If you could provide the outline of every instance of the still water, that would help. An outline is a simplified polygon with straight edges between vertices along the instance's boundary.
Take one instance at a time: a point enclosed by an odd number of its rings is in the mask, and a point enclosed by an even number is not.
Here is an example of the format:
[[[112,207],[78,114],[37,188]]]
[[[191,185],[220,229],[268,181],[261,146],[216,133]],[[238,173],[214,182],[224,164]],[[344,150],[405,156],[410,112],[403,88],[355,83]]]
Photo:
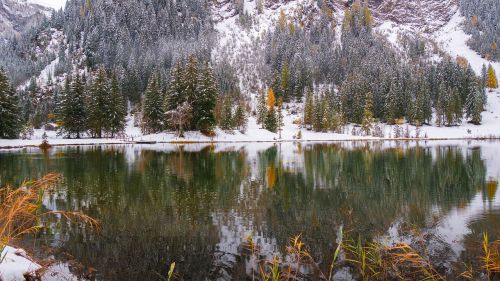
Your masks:
[[[491,240],[500,239],[500,192],[496,185],[500,170],[500,142],[414,143],[359,143],[345,142],[330,144],[303,144],[193,145],[105,146],[57,147],[45,152],[32,148],[0,151],[0,185],[16,185],[27,179],[39,178],[49,172],[61,173],[65,179],[44,200],[44,207],[50,210],[81,210],[100,221],[103,227],[99,234],[80,224],[72,223],[56,216],[40,240],[57,250],[59,260],[70,258],[96,269],[96,280],[157,280],[166,275],[170,263],[176,262],[177,277],[187,280],[239,280],[251,278],[253,264],[244,246],[248,235],[259,244],[262,258],[284,253],[291,237],[300,233],[310,252],[322,268],[328,268],[340,228],[351,237],[361,237],[366,241],[377,239],[388,243],[411,240],[412,235],[425,232],[430,251],[429,256],[436,261],[438,267],[452,268],[469,261],[479,253],[483,233],[487,231]]]

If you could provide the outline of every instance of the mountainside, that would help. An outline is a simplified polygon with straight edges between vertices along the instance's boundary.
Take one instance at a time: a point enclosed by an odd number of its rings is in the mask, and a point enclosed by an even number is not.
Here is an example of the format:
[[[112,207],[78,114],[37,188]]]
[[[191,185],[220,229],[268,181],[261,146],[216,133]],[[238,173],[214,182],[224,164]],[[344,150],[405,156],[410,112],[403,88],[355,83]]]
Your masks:
[[[495,77],[494,70],[498,72],[495,15],[488,14],[487,8],[476,0],[425,0],[413,1],[391,0],[220,0],[209,2],[198,0],[163,1],[126,0],[69,0],[64,9],[54,13],[50,20],[16,39],[0,43],[0,65],[4,66],[19,91],[26,118],[37,127],[50,122],[59,122],[54,117],[61,97],[71,91],[71,76],[83,76],[83,95],[88,95],[97,72],[101,73],[103,84],[109,84],[108,78],[113,77],[116,91],[120,92],[129,103],[129,113],[133,115],[134,125],[143,128],[150,107],[156,112],[155,129],[145,131],[151,133],[179,127],[175,124],[167,125],[164,116],[181,116],[177,109],[186,101],[196,108],[197,98],[204,97],[199,84],[203,82],[213,98],[204,104],[210,107],[206,112],[216,112],[206,128],[219,126],[224,130],[243,127],[237,122],[223,122],[224,118],[246,117],[254,128],[269,128],[276,132],[279,112],[267,117],[267,110],[285,102],[285,125],[300,129],[356,135],[365,134],[355,128],[363,123],[425,125],[450,127],[481,123],[481,113],[487,108],[486,77]],[[186,106],[183,118],[197,118],[194,109]],[[377,135],[392,135],[392,130],[378,128]],[[188,124],[187,129],[198,128],[199,124]],[[179,95],[173,102],[168,95]],[[268,117],[273,126],[265,124]],[[292,136],[297,133],[289,131],[287,135]],[[312,105],[316,110],[305,110]]]
[[[13,35],[21,33],[29,28],[38,24],[51,14],[53,10],[44,6],[29,2],[28,0],[2,0],[0,3],[0,36],[5,35]]]

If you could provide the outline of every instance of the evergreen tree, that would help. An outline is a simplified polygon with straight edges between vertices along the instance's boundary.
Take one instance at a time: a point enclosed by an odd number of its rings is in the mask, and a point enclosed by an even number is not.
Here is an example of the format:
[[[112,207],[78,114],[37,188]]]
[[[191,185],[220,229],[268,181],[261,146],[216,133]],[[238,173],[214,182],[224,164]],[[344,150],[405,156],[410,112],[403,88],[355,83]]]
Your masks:
[[[175,109],[185,101],[186,101],[186,97],[184,89],[185,89],[185,85],[183,75],[184,77],[184,70],[181,61],[178,61],[175,66],[172,70],[170,76],[170,81],[168,89],[166,93],[165,104],[165,111],[167,112]]]
[[[482,88],[478,82],[476,82],[471,85],[471,91],[466,101],[466,112],[467,118],[469,118],[471,123],[478,125],[481,123],[482,119],[481,113],[484,111],[484,106],[485,102]]]
[[[313,126],[314,130],[318,132],[323,130],[323,123],[324,105],[323,100],[324,100],[323,96],[319,97],[318,96],[314,99],[314,103],[313,122]]]
[[[362,129],[365,134],[365,135],[369,135],[371,131],[372,127],[373,119],[373,94],[370,92],[368,92],[365,97],[365,102],[363,118],[362,125]]]
[[[306,93],[305,103],[304,114],[304,121],[303,119],[304,124],[307,128],[308,125],[310,129],[313,123],[314,103],[313,95],[312,90],[309,89]]]
[[[385,119],[388,124],[395,124],[396,120],[398,117],[397,99],[398,91],[399,87],[397,86],[397,82],[395,83],[391,83],[391,85],[388,93],[387,94],[385,101],[385,107],[384,111],[385,115],[384,114]]]
[[[231,98],[227,97],[224,100],[223,104],[221,120],[220,127],[224,130],[228,130],[233,128],[233,120],[232,105]]]
[[[110,91],[110,100],[111,98],[110,105],[111,107],[109,119],[109,126],[108,130],[111,134],[111,137],[114,137],[118,132],[122,132],[125,128],[125,124],[127,112],[127,106],[123,95],[121,91],[119,83],[116,74],[117,73],[113,73],[111,80]]]
[[[207,131],[211,130],[215,127],[216,123],[214,110],[215,109],[218,93],[212,69],[207,62],[205,66],[201,72],[198,81],[196,96],[192,103],[192,107],[196,109],[193,113],[193,121],[195,124],[197,130],[203,131]]]
[[[163,128],[163,120],[165,115],[163,106],[163,98],[159,87],[159,83],[157,75],[151,75],[145,94],[143,103],[142,116],[142,130],[144,134],[148,134],[160,132]]]
[[[427,81],[423,77],[419,77],[418,86],[415,90],[414,96],[410,105],[409,116],[410,122],[418,126],[424,123],[426,123],[431,119],[432,115],[432,106],[431,102],[430,91]]]
[[[281,77],[281,92],[283,93],[283,97],[286,99],[289,99],[290,97],[290,75],[289,68],[287,63],[285,63],[282,68]]]
[[[245,112],[244,105],[241,103],[243,102],[239,102],[234,115],[234,124],[238,130],[243,131],[246,126],[247,121]]]
[[[85,102],[85,86],[82,80],[78,74],[77,74],[72,84],[71,91],[71,113],[73,121],[72,129],[72,133],[75,133],[77,138],[80,138],[80,134],[86,130],[87,115],[86,111]]]
[[[283,106],[283,98],[280,97],[278,100],[277,107],[277,129],[279,133],[279,139],[281,139],[281,135],[282,129],[284,125]]]
[[[260,91],[260,93],[258,99],[257,118],[257,124],[261,124],[263,125],[267,116],[266,96],[264,91]]]
[[[488,69],[486,81],[486,86],[489,88],[495,89],[498,88],[498,83],[495,71],[491,64],[488,67]]]
[[[277,132],[278,124],[278,122],[274,106],[267,111],[267,114],[264,126],[266,126],[264,128],[269,131],[275,133]]]
[[[77,74],[75,78],[67,77],[65,84],[65,88],[61,103],[61,107],[59,115],[60,129],[59,133],[61,134],[65,133],[70,138],[73,134],[77,138],[81,138],[81,133],[85,131],[87,126],[87,116],[85,100],[85,89],[81,77]]]
[[[183,82],[184,90],[183,94],[188,102],[192,105],[197,97],[197,92],[199,76],[198,75],[199,71],[198,70],[198,63],[194,55],[190,55],[187,62],[184,72],[184,80]],[[195,125],[197,124],[192,124]],[[189,126],[192,127],[194,126]]]
[[[87,126],[92,136],[102,138],[103,134],[108,127],[108,118],[110,115],[109,113],[111,109],[111,103],[106,71],[101,67],[97,72],[97,73],[90,87],[87,106],[88,119]]]
[[[0,69],[0,139],[4,138],[13,139],[18,137],[22,126],[20,117],[21,115],[21,110],[18,98],[14,89],[11,85],[6,73],[1,67]]]
[[[67,133],[65,126],[65,118],[68,114],[68,110],[67,101],[70,95],[71,91],[71,75],[67,75],[65,80],[63,89],[58,93],[56,101],[55,116],[56,114],[56,123],[58,127],[58,135],[62,135]],[[71,136],[66,136],[69,137]]]

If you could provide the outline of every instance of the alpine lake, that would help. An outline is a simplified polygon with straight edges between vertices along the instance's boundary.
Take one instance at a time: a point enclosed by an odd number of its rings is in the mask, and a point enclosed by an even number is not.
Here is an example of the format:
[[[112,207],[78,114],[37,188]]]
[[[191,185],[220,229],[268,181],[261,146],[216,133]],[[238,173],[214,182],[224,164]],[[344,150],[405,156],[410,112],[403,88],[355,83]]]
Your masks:
[[[303,279],[321,281],[319,271],[328,272],[340,239],[353,239],[367,242],[374,241],[389,245],[404,242],[421,247],[429,261],[446,277],[453,279],[469,265],[480,267],[484,234],[492,241],[500,239],[500,190],[497,185],[500,174],[500,141],[363,142],[303,143],[271,143],[112,145],[55,147],[45,151],[35,148],[0,150],[0,186],[19,186],[23,181],[40,178],[50,172],[62,174],[62,180],[54,189],[43,196],[43,209],[48,210],[81,211],[99,221],[102,227],[98,232],[82,223],[59,216],[45,218],[47,227],[40,234],[18,242],[27,247],[36,245],[39,258],[50,254],[68,267],[71,273],[84,279],[99,280],[166,280],[170,265],[175,261],[175,277],[182,280],[258,280],[259,260],[271,260],[276,256],[286,262],[291,240],[299,236],[308,252],[315,259],[315,266],[303,266],[300,271]],[[333,280],[360,279],[352,269],[340,261]],[[256,244],[258,253],[248,250],[249,240]]]

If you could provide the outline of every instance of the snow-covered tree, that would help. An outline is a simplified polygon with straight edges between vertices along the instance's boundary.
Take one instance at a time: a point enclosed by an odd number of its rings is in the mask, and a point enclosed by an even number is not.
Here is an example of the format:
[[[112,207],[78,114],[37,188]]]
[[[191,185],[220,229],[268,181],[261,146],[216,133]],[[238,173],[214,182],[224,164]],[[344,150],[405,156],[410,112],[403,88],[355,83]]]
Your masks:
[[[368,92],[365,97],[365,103],[362,124],[362,129],[365,135],[369,135],[372,129],[373,123],[373,94],[370,92]]]
[[[107,74],[103,68],[99,68],[91,84],[88,97],[87,109],[88,119],[87,126],[92,136],[102,138],[108,127],[108,125],[111,108],[110,92],[108,83]]]
[[[146,134],[157,133],[163,130],[163,122],[165,113],[163,105],[163,96],[161,92],[157,75],[152,75],[149,81],[144,97],[142,112],[142,131]]]
[[[265,91],[261,90],[259,93],[258,99],[257,118],[257,123],[263,125],[265,121],[267,114],[267,109],[266,96]]]
[[[21,111],[16,93],[9,80],[5,71],[0,67],[0,138],[17,138],[22,126],[20,116],[21,118]]]
[[[111,78],[110,91],[110,100],[109,123],[108,130],[113,138],[117,133],[122,132],[125,128],[125,121],[127,113],[127,105],[123,96],[116,73],[113,74]]]
[[[60,125],[58,134],[65,134],[69,139],[73,136],[80,138],[82,133],[87,130],[87,110],[85,100],[85,88],[82,79],[78,73],[74,78],[68,77],[66,79],[65,85],[65,90],[62,96],[58,118],[58,122]]]
[[[197,130],[204,131],[210,131],[215,127],[216,123],[214,109],[215,109],[218,92],[213,73],[212,69],[207,62],[204,67],[201,71],[198,80],[195,96],[192,103],[192,107],[196,109],[193,113],[193,121]]]

